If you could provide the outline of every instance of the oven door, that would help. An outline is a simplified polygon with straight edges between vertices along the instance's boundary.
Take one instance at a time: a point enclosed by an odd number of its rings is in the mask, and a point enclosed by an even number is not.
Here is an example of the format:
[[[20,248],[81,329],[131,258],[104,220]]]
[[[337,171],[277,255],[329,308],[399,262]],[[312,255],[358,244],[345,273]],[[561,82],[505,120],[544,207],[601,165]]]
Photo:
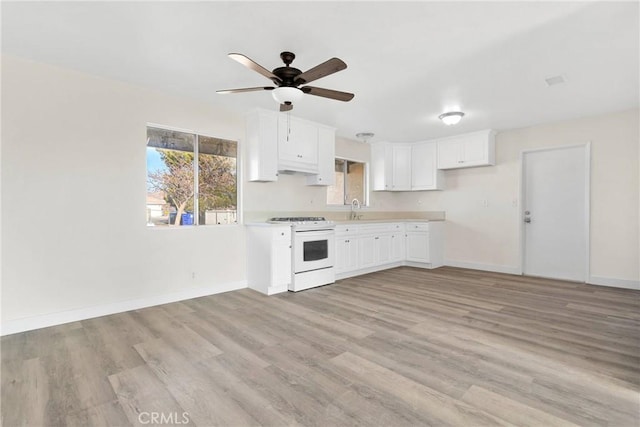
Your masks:
[[[294,245],[294,272],[299,273],[326,268],[333,267],[334,263],[334,242],[335,230],[296,231]]]

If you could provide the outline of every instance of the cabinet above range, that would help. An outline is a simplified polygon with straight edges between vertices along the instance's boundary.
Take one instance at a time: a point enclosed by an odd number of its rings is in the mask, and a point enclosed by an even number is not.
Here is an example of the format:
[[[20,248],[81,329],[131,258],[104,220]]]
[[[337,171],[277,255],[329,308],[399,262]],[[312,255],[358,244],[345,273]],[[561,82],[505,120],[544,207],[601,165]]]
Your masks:
[[[279,173],[301,173],[307,175],[307,185],[318,185],[325,186],[334,184],[335,129],[327,126],[292,116],[288,113],[281,113],[265,110],[255,110],[247,115],[246,124],[247,154],[247,164],[249,181],[277,181]]]

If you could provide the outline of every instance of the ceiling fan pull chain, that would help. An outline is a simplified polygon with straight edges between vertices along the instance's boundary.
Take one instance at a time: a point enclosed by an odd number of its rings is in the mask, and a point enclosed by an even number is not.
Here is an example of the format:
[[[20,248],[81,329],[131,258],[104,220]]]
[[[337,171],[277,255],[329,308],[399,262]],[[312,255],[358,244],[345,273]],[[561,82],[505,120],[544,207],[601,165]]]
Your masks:
[[[287,142],[289,142],[289,138],[291,131],[290,116],[290,112],[287,112]]]

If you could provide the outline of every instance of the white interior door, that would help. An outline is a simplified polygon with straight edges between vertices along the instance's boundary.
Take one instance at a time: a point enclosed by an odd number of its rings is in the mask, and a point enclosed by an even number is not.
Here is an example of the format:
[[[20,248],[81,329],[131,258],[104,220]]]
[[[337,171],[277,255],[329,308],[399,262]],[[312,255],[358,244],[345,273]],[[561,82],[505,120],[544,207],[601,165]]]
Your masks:
[[[584,282],[587,278],[588,267],[589,187],[589,144],[577,146],[564,147],[524,152],[522,165],[523,171],[523,218],[524,234],[523,274],[528,275]]]

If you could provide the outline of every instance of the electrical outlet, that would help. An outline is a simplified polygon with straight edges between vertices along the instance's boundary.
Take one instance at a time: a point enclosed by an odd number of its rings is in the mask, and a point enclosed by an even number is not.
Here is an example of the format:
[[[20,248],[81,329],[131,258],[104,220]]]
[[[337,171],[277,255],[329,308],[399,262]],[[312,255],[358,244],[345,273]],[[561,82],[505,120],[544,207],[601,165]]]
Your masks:
[[[488,200],[486,199],[482,199],[481,202],[481,206],[486,208],[487,206],[488,208]]]
[[[192,279],[195,280],[196,274],[195,272],[192,272]]]

